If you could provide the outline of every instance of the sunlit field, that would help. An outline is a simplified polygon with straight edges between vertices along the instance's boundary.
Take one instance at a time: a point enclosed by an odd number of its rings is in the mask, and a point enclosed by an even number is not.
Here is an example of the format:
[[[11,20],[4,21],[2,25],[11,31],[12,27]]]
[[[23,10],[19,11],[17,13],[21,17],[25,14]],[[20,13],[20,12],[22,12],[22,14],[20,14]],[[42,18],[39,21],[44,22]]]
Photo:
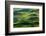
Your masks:
[[[14,8],[13,11],[14,9],[13,14],[13,26],[14,28],[25,27],[38,27],[39,25],[39,9],[35,9],[23,8]]]

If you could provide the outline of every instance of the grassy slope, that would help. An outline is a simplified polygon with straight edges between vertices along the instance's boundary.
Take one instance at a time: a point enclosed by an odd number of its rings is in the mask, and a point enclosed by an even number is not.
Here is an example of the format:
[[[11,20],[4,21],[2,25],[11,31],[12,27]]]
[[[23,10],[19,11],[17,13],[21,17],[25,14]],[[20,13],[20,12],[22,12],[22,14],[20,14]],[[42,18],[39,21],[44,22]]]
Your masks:
[[[39,12],[38,11],[40,10],[36,9],[17,9],[16,7],[16,11],[14,8],[15,12],[14,10],[14,18],[13,16],[14,21],[14,25],[12,26],[17,27],[38,27],[39,25],[39,14],[38,16]]]

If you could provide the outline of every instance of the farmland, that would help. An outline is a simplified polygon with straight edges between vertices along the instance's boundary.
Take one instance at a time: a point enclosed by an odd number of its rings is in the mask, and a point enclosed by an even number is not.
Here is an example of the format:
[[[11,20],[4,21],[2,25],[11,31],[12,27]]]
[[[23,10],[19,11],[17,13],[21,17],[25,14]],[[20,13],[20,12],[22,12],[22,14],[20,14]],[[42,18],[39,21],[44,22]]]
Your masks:
[[[39,9],[32,9],[26,8],[28,9],[24,8],[14,8],[13,11],[14,9],[13,14],[13,26],[14,28],[25,27],[38,27],[39,25]]]

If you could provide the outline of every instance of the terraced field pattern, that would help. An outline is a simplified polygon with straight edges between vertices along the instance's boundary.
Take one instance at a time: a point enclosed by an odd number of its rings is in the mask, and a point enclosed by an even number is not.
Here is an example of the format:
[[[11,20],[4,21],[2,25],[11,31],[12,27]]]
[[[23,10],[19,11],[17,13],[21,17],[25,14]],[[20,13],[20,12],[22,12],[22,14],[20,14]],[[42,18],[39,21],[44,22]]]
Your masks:
[[[39,9],[35,9],[27,8],[14,8],[13,11],[13,26],[14,28],[27,27],[39,27]]]

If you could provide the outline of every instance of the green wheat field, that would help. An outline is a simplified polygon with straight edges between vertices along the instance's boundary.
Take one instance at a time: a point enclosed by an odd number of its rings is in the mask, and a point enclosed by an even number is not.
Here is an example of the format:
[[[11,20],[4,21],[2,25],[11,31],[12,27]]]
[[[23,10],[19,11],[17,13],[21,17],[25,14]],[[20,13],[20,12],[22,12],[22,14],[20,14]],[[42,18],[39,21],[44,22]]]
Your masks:
[[[25,8],[14,8],[13,11],[13,26],[14,28],[27,27],[39,27],[39,9],[35,9]]]

